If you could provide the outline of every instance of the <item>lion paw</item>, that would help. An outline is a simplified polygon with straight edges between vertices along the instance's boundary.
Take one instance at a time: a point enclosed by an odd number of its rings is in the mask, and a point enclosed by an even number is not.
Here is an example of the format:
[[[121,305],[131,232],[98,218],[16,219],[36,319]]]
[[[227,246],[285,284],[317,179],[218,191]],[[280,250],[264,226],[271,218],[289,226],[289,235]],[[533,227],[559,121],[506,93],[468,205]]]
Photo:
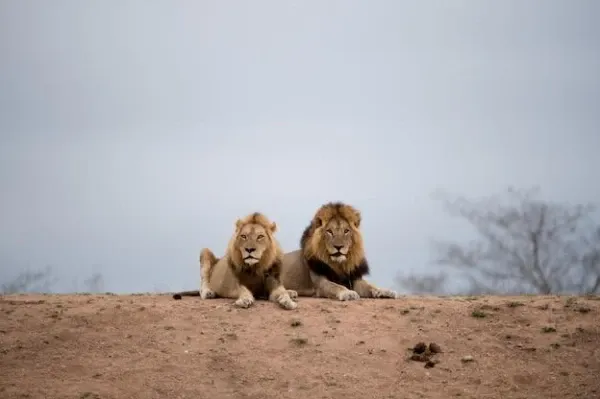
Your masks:
[[[355,300],[360,299],[360,298],[359,294],[355,291],[351,290],[342,290],[344,291],[340,291],[337,295],[337,299],[341,301]]]
[[[279,305],[283,308],[287,310],[293,310],[297,308],[297,303],[292,300],[289,295],[285,295],[281,297],[280,297],[278,301]]]
[[[217,296],[215,292],[209,289],[204,289],[200,291],[200,295],[201,299],[213,299]]]
[[[297,291],[293,290],[286,290],[289,296],[292,300],[294,300],[298,298],[298,294]]]
[[[390,298],[394,299],[398,297],[397,296],[396,292],[391,290],[385,289],[375,289],[373,290],[372,291],[372,297],[375,298]]]
[[[247,308],[251,306],[254,302],[254,299],[250,297],[240,297],[242,298],[238,298],[234,303],[235,306],[242,308]]]

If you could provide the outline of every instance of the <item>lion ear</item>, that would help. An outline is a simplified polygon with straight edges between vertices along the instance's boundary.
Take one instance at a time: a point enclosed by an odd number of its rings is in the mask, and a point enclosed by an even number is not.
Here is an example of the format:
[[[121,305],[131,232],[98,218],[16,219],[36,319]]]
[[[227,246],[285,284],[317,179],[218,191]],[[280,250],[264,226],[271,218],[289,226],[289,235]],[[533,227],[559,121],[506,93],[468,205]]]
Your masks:
[[[359,228],[361,223],[361,215],[359,211],[356,211],[355,214],[355,221],[354,223],[356,228]]]
[[[314,224],[315,228],[318,228],[322,226],[323,224],[323,220],[320,218],[318,217],[314,219]]]
[[[270,227],[271,232],[274,233],[277,231],[277,224],[274,222],[273,222]]]
[[[242,224],[242,220],[238,218],[235,223],[235,227],[237,231],[238,230],[241,228]]]

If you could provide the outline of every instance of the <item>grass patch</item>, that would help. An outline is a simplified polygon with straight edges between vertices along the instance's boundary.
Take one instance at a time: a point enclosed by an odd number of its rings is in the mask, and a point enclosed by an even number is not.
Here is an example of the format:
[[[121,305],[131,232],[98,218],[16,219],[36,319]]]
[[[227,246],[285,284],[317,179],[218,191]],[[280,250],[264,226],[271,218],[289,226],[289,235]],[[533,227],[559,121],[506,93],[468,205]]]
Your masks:
[[[308,344],[308,339],[303,337],[295,337],[290,340],[290,341],[293,345],[298,346],[304,346]]]
[[[290,323],[291,326],[294,327],[298,327],[302,325],[303,324],[301,320],[297,319],[293,319]]]

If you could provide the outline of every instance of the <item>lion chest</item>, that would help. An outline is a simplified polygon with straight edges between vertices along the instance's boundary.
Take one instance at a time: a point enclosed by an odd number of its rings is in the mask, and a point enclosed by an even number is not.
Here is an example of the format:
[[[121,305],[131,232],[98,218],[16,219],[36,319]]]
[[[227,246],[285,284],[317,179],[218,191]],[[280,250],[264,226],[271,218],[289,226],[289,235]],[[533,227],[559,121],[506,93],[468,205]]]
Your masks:
[[[366,259],[363,259],[361,263],[349,271],[342,271],[340,268],[330,265],[315,258],[308,258],[306,261],[309,268],[312,272],[323,277],[332,282],[343,286],[348,289],[353,289],[354,282],[364,276],[369,274],[369,267]]]
[[[239,282],[249,290],[251,291],[253,295],[257,298],[268,298],[268,293],[265,284],[264,277],[250,272],[241,272],[238,276]]]

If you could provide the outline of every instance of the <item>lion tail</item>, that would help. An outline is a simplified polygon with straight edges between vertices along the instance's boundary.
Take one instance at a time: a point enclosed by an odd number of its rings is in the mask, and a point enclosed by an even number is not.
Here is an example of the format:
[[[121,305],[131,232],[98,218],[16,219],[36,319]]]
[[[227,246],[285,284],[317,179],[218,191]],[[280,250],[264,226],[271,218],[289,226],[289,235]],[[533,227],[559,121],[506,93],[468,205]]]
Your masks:
[[[200,291],[198,290],[195,290],[191,291],[184,291],[173,294],[173,299],[179,300],[182,299],[183,296],[200,296]]]
[[[205,282],[209,281],[210,276],[213,268],[219,260],[212,251],[205,247],[201,252],[199,257],[201,272],[201,279]],[[173,294],[173,298],[177,300],[181,299],[185,296],[200,296],[200,290],[193,290],[191,291],[184,291]]]

